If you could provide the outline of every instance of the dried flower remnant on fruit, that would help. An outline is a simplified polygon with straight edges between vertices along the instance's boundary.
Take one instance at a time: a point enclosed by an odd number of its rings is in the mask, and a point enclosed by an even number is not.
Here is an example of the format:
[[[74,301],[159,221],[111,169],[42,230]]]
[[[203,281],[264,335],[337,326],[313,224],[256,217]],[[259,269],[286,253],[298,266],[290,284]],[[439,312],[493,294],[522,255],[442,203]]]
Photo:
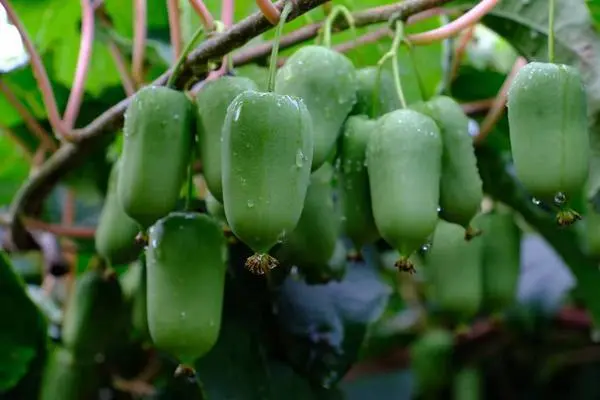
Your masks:
[[[179,364],[176,369],[174,373],[174,377],[184,377],[190,379],[196,379],[196,374],[195,370],[192,366],[185,364]]]
[[[410,274],[412,274],[416,273],[416,271],[414,267],[414,264],[407,258],[400,258],[397,262],[396,260],[395,266],[398,270],[402,272],[406,272]]]
[[[476,237],[480,236],[483,232],[481,229],[477,229],[472,227],[473,226],[468,226],[466,230],[465,229],[465,234],[464,236],[466,241],[469,241],[475,238]]]
[[[268,254],[255,254],[248,258],[245,263],[245,267],[252,273],[256,275],[265,275],[268,271],[273,269],[278,266],[278,261],[273,257]]]
[[[565,209],[567,210],[562,210],[557,213],[556,220],[558,224],[562,227],[567,227],[582,219],[581,215],[575,211],[571,209]]]

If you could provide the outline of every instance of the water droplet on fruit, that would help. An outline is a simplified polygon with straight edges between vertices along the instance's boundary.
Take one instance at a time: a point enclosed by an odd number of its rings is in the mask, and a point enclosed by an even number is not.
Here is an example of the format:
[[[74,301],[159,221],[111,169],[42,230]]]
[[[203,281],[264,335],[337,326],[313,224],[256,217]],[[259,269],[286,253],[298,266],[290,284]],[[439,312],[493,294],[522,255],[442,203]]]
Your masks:
[[[554,202],[556,206],[560,206],[564,204],[566,200],[566,196],[565,193],[561,192],[560,192],[556,194],[554,198]]]
[[[428,242],[428,243],[423,244],[421,247],[421,252],[426,253],[430,251],[432,246],[432,244]]]
[[[248,200],[247,203],[247,207],[249,208],[253,208],[255,206],[254,201],[250,200]]]
[[[297,151],[295,163],[298,168],[302,168],[304,164],[304,155],[302,151],[300,149]]]
[[[180,315],[180,319],[184,320],[186,316],[186,313],[185,312],[181,312]]]
[[[534,197],[535,198],[531,198],[533,199],[531,200],[534,205],[539,206],[541,203],[542,202],[538,199]]]

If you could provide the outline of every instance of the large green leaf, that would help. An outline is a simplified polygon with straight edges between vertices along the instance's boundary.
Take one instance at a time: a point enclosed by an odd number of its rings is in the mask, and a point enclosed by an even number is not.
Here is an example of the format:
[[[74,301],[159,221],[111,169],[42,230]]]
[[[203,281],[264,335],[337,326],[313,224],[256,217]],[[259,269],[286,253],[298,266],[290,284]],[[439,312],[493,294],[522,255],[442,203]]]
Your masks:
[[[22,280],[14,271],[8,259],[4,254],[0,252],[0,307],[3,311],[3,317],[0,321],[0,394],[12,388],[24,377],[28,370],[29,365],[38,353],[45,340],[46,334],[46,324],[40,312],[27,294]]]
[[[0,207],[8,205],[23,181],[27,178],[28,174],[29,166],[21,148],[14,143],[5,131],[0,130],[0,182],[3,182],[0,186]]]

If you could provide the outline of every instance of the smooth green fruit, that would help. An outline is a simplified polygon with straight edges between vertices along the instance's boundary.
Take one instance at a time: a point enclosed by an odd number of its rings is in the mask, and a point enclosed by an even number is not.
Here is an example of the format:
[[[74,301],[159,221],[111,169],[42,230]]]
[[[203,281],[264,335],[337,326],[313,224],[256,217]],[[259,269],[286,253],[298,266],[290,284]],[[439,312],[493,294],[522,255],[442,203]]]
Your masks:
[[[318,269],[325,267],[333,255],[340,230],[340,219],[338,209],[334,203],[332,182],[334,169],[330,163],[324,163],[318,170],[312,173],[300,219],[295,229],[285,239],[280,249],[279,259],[287,260],[295,265],[301,270]]]
[[[120,315],[116,317],[117,311],[124,307],[124,299],[119,280],[113,271],[104,271],[92,269],[86,271],[77,278],[73,292],[67,306],[62,327],[62,340],[65,347],[69,349],[78,358],[85,358],[105,353],[109,348],[115,339],[115,334],[119,328],[122,321]]]
[[[340,180],[339,191],[342,213],[343,231],[352,241],[358,251],[366,244],[372,243],[380,237],[373,217],[371,201],[370,188],[366,159],[366,152],[368,143],[371,136],[378,129],[377,121],[369,119],[364,115],[350,116],[346,122],[340,145],[340,164],[341,170],[339,176]]]
[[[119,177],[120,162],[118,160],[113,166],[109,178],[108,187],[104,204],[99,219],[95,235],[95,247],[97,252],[104,258],[113,264],[126,264],[134,261],[142,249],[142,245],[136,242],[136,237],[140,230],[138,223],[127,215],[121,206],[117,190],[117,184]]]
[[[252,80],[242,77],[224,76],[216,80],[207,82],[196,96],[196,103],[198,116],[197,129],[200,152],[200,157],[202,161],[203,173],[207,187],[212,194],[219,202],[223,202],[222,195],[221,146],[222,129],[228,107],[236,96],[246,90],[257,90],[257,86]]]
[[[125,212],[145,229],[175,208],[186,175],[193,143],[194,132],[192,103],[184,93],[165,87],[147,86],[138,91],[132,100],[125,114],[123,151],[117,189],[120,200]]]
[[[482,275],[483,287],[483,303],[486,310],[494,312],[500,312],[512,305],[516,298],[520,273],[520,263],[521,233],[512,213],[496,210],[482,215],[476,219],[482,231],[483,247]]]
[[[571,66],[539,62],[532,62],[519,70],[511,85],[508,96],[508,116],[511,146],[516,175],[531,195],[542,200],[552,200],[559,192],[569,197],[577,194],[582,188],[588,176],[590,152],[586,95],[584,86],[578,70]]]
[[[418,393],[422,394],[429,393],[433,394],[443,388],[451,378],[452,370],[452,361],[454,341],[453,335],[448,331],[438,328],[434,328],[425,332],[410,345],[411,367],[414,374]]]
[[[356,72],[352,63],[346,56],[323,46],[310,45],[303,47],[294,53],[278,71],[276,80],[275,93],[302,98],[312,118],[314,135],[314,155],[312,161],[312,171],[318,169],[325,161],[341,131],[343,124],[356,102],[357,84]]]
[[[149,229],[149,244],[146,250],[147,266],[147,307],[149,332],[156,347],[175,356],[186,365],[192,365],[194,360],[206,354],[215,344],[220,330],[226,266],[226,243],[221,229],[216,221],[204,214],[195,213],[173,212],[158,221]]]
[[[374,93],[377,83],[378,68],[374,66],[370,66],[357,70],[357,82],[358,86],[357,95],[357,101],[351,113],[353,115],[364,115],[377,117],[400,108],[401,106],[395,88],[392,74],[386,69],[381,69],[381,74],[377,98],[378,101],[374,101]],[[376,113],[373,115],[374,107],[376,103]]]
[[[278,94],[247,91],[239,95],[230,105],[224,126],[222,151],[223,169],[223,195],[226,218],[233,233],[257,254],[265,254],[284,236],[294,230],[300,218],[309,184],[313,150],[312,124],[309,112],[301,99]]]
[[[368,143],[366,156],[374,220],[380,234],[392,247],[399,251],[403,261],[424,244],[435,229],[438,219],[439,190],[441,174],[442,142],[440,131],[435,123],[430,117],[409,109],[401,109],[382,116]],[[399,267],[404,267],[400,262]]]
[[[39,400],[71,400],[94,399],[99,397],[99,391],[102,384],[102,376],[98,367],[94,360],[90,359],[79,360],[68,349],[60,347],[56,347],[49,355],[44,371]]]
[[[432,240],[432,246],[425,256],[425,263],[424,268],[429,288],[429,297],[439,313],[449,317],[455,322],[464,322],[473,317],[479,310],[482,304],[483,293],[482,276],[482,237],[477,237],[469,241],[464,241],[464,229],[459,225],[440,220],[437,225]]]
[[[263,67],[256,64],[250,64],[235,68],[235,72],[236,76],[245,77],[250,79],[256,83],[257,90],[262,91],[268,91],[269,68]]]
[[[417,111],[422,112],[433,118],[440,129],[443,144],[442,167],[442,175],[440,183],[440,216],[449,222],[459,224],[468,230],[472,220],[479,211],[483,196],[482,181],[479,174],[472,138],[469,133],[469,120],[458,103],[450,97],[444,96],[437,96],[425,103],[413,106]]]

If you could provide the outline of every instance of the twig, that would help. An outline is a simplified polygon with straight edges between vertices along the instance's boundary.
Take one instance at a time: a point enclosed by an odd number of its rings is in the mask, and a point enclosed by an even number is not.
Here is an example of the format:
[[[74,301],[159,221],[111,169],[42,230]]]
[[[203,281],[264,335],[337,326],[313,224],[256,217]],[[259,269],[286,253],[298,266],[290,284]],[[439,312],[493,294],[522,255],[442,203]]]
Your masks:
[[[422,44],[426,44],[441,40],[452,36],[471,25],[475,24],[496,6],[498,0],[483,0],[460,17],[448,24],[439,28],[425,32],[408,36],[407,38],[413,45]]]
[[[506,101],[509,89],[512,82],[519,69],[528,63],[526,59],[522,57],[518,57],[513,66],[511,71],[505,80],[499,92],[491,106],[489,111],[482,123],[478,134],[474,139],[474,143],[481,143],[487,136],[504,113]]]
[[[131,99],[124,99],[97,118],[84,128],[76,131],[76,143],[65,143],[50,157],[39,171],[23,184],[15,196],[10,208],[10,234],[13,238],[23,236],[23,227],[18,216],[28,213],[36,203],[42,201],[50,192],[56,183],[72,168],[78,165],[88,153],[93,150],[95,139],[114,132],[122,126],[124,113]],[[207,61],[224,55],[273,27],[261,13],[255,13],[236,24],[222,34],[213,37],[201,43],[189,57],[183,67],[181,82],[185,82],[185,75],[194,75],[193,70],[195,65],[205,65]],[[397,4],[361,11],[353,14],[357,27],[387,21],[391,15],[399,13],[405,18],[428,9],[446,4],[452,0],[407,0]],[[282,38],[281,48],[308,40],[316,35],[321,24],[314,24],[306,28],[302,28]],[[297,7],[291,12],[288,22],[325,2],[327,0],[297,0]],[[164,85],[171,73],[170,69],[152,83],[156,85]],[[262,44],[254,54],[255,59],[264,57]],[[342,19],[336,26],[338,30],[348,26]],[[280,9],[284,2],[280,1],[274,5]],[[245,63],[250,62],[247,57]],[[269,51],[271,47],[267,44]]]
[[[182,39],[180,19],[180,12],[178,2],[178,0],[167,0],[168,13],[170,36],[171,45],[173,49],[174,59],[176,59],[180,56],[182,49]]]
[[[200,19],[204,27],[206,32],[213,31],[215,27],[214,20],[212,15],[202,0],[189,0],[192,6],[196,12]]]
[[[122,54],[120,50],[113,40],[109,38],[107,41],[108,50],[112,57],[116,67],[124,90],[127,96],[132,96],[135,92],[135,85],[132,76],[130,76],[128,68],[125,59]]]
[[[221,20],[225,28],[230,28],[233,23],[234,5],[234,0],[222,0]],[[206,79],[207,81],[214,80],[224,75],[228,71],[229,67],[229,60],[231,56],[227,54],[223,56],[220,68],[215,71],[211,71]],[[193,91],[194,94],[198,91]]]
[[[134,13],[135,17],[134,22],[134,32],[132,58],[132,75],[137,87],[139,87],[143,84],[144,78],[144,63],[147,29],[147,0],[135,0],[134,5]]]
[[[48,114],[49,121],[56,136],[60,139],[70,139],[70,131],[64,127],[62,120],[61,120],[53,90],[45,68],[42,61],[25,28],[12,7],[9,0],[0,0],[0,4],[3,5],[8,17],[9,21],[16,27],[19,32],[24,45],[30,57],[33,71],[42,95],[43,101]]]
[[[89,0],[81,0],[82,16],[82,23],[80,45],[74,80],[69,97],[63,119],[63,123],[66,129],[70,130],[74,127],[82,102],[87,75],[92,52],[92,48],[94,36],[94,10]]]
[[[54,141],[52,140],[50,135],[41,125],[26,107],[17,97],[11,89],[0,78],[0,90],[10,105],[16,110],[23,120],[28,129],[40,140],[40,145],[48,150],[55,151],[58,147]]]
[[[274,6],[271,0],[256,0],[256,4],[264,16],[272,25],[276,25],[279,21],[280,17],[280,13],[278,9]]]
[[[460,40],[456,49],[455,55],[452,61],[450,76],[450,80],[453,81],[457,74],[463,58],[465,54],[467,48],[474,35],[476,25],[472,25],[472,26],[466,29],[463,34]]]
[[[491,107],[495,100],[495,96],[494,98],[484,99],[466,103],[461,104],[463,111],[467,114],[472,114],[477,113],[483,111],[487,111]]]

